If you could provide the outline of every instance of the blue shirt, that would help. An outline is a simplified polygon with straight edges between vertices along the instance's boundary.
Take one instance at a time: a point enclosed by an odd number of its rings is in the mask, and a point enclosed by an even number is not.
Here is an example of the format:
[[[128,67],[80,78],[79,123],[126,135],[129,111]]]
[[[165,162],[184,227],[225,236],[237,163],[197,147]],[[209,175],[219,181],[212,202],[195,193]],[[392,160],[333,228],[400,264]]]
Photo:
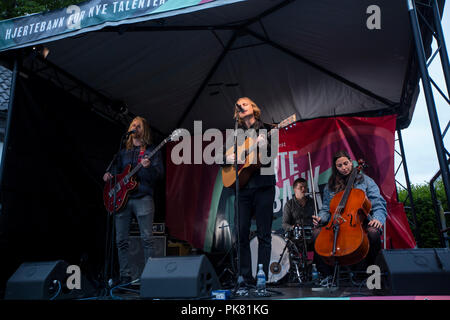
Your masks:
[[[362,179],[356,179],[353,187],[364,191],[372,206],[371,212],[372,218],[378,220],[381,224],[385,223],[387,215],[386,202],[382,196],[381,197],[380,191],[377,185],[372,178],[362,174]],[[329,205],[332,198],[334,197],[335,193],[329,190],[328,183],[324,189],[322,206],[318,214],[321,219],[321,223],[328,223],[332,213],[329,212]]]

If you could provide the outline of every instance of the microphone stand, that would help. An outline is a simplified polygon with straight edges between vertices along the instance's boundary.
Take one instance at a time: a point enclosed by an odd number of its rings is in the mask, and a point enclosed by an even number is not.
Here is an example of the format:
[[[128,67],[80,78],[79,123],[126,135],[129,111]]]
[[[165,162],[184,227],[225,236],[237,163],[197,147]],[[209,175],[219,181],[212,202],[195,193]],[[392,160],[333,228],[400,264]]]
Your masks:
[[[235,184],[235,201],[234,205],[235,209],[235,214],[237,233],[236,231],[237,237],[237,274],[238,276],[236,285],[233,291],[237,294],[237,292],[244,282],[243,277],[241,273],[240,258],[241,260],[240,243],[240,238],[239,234],[240,230],[239,199],[239,183],[238,164],[237,139],[238,127],[239,121],[239,117],[237,114],[235,122],[234,141],[234,153],[235,157],[234,164],[236,177]]]
[[[310,152],[307,152],[308,156],[310,172],[310,182],[312,191],[312,195],[314,202],[314,214],[317,218],[318,214],[317,210],[317,204],[316,193],[320,193],[315,191],[315,184],[312,171],[311,159]]]
[[[113,190],[113,210],[111,213],[107,212],[106,233],[105,256],[105,261],[103,278],[105,285],[105,289],[113,286],[113,271],[114,253],[115,225],[114,220],[116,213],[116,199],[117,191],[115,187],[111,190]],[[118,152],[114,156],[112,160],[108,166],[105,172],[110,172],[111,168],[116,164],[117,158],[119,154],[123,144],[124,138],[129,136],[128,132],[121,136]],[[116,174],[112,176],[114,177],[107,182],[111,185],[116,186],[117,182]],[[109,292],[109,290],[105,293]]]
[[[303,271],[304,279],[307,279],[307,269],[306,271],[307,263],[307,251],[306,232],[304,222],[304,217],[301,217],[300,223],[301,225],[303,242],[302,259],[302,267]]]

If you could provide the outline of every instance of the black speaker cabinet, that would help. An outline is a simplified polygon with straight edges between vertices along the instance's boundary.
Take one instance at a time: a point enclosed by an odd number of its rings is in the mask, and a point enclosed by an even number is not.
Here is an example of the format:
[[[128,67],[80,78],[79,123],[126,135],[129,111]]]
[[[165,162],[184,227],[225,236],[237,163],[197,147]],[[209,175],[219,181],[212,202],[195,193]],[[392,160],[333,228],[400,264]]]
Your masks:
[[[70,289],[66,286],[68,278],[74,273],[68,269],[69,264],[61,259],[57,261],[33,262],[23,263],[9,279],[7,282],[5,294],[5,300],[39,300],[60,299],[71,299],[84,297],[95,294],[95,290],[91,283],[87,281],[85,277],[80,275],[81,289]]]
[[[142,274],[141,279],[140,296],[143,298],[195,298],[210,297],[212,290],[220,289],[220,284],[215,271],[212,265],[204,254],[199,256],[166,257],[164,258],[150,258],[147,263]]]
[[[447,248],[439,248],[431,249],[425,248],[421,249],[389,250],[383,250],[378,257],[377,264],[385,275],[382,279],[382,286],[381,290],[394,295],[446,295],[450,294],[450,250]]]
[[[129,258],[130,260],[130,270],[132,279],[138,279],[141,275],[145,266],[143,246],[140,236],[130,236]],[[153,257],[162,257],[166,256],[166,236],[153,236],[153,242],[154,249]]]

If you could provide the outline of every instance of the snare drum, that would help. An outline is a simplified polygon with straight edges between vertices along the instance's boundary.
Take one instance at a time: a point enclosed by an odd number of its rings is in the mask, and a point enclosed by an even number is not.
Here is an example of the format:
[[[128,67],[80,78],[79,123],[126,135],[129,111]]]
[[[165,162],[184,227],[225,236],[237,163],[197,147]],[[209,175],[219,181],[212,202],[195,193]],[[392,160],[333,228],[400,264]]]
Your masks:
[[[311,240],[313,236],[312,231],[313,227],[311,226],[305,226],[302,228],[301,226],[297,225],[296,225],[292,231],[292,234],[293,240],[301,240],[305,239],[307,240]]]
[[[288,272],[290,267],[289,252],[288,246],[284,252],[283,251],[286,245],[286,241],[280,236],[272,233],[271,250],[271,257],[269,267],[269,273],[267,277],[267,283],[273,283],[279,281],[286,276]],[[250,242],[250,246],[252,262],[252,273],[253,277],[257,277],[256,276],[258,261],[258,238],[255,236]],[[283,257],[279,263],[278,262],[282,253]]]

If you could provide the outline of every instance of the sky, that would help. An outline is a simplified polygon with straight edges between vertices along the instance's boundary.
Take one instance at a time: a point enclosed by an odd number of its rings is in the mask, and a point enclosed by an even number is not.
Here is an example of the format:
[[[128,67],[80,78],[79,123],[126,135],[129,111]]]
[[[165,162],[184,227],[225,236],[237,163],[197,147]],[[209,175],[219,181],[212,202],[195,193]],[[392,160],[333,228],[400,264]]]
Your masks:
[[[410,182],[413,184],[423,184],[430,181],[440,168],[435,145],[431,128],[430,120],[421,81],[420,82],[420,92],[410,125],[401,132],[403,141]],[[436,105],[436,110],[439,120],[441,133],[443,133],[450,119],[450,106],[433,86],[434,97]],[[443,92],[447,94],[445,80],[443,75],[441,62],[438,54],[428,69],[429,74]],[[444,8],[444,12],[441,21],[444,34],[447,51],[450,52],[450,3],[447,3]],[[406,186],[403,168],[402,166],[395,177],[402,184]],[[444,137],[444,146],[450,153],[450,128]],[[401,162],[401,157],[396,154],[395,159],[395,171]],[[434,52],[437,47],[436,40],[433,39],[432,47]],[[396,150],[400,153],[400,148],[398,142],[396,142]]]

